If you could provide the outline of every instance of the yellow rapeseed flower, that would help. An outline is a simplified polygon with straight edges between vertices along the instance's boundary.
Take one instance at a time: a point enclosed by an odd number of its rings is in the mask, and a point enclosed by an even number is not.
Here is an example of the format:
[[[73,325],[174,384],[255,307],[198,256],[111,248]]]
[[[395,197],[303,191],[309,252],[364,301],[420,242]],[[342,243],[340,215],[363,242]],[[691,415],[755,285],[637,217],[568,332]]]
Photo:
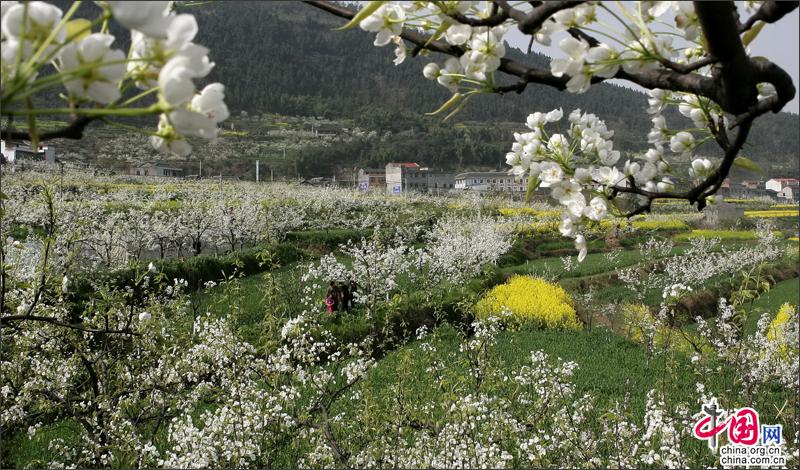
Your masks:
[[[778,349],[780,355],[787,359],[791,353],[797,355],[800,351],[792,351],[785,335],[784,330],[790,321],[792,321],[792,317],[795,313],[796,307],[789,303],[784,303],[780,308],[777,314],[770,324],[767,331],[767,341],[776,342],[779,344]]]
[[[757,234],[753,231],[739,230],[741,231],[729,230],[707,230],[699,229],[686,233],[681,233],[674,236],[673,239],[680,241],[685,241],[690,239],[702,237],[705,238],[718,238],[722,240],[754,240],[758,238]]]
[[[509,312],[511,321],[518,324],[531,323],[543,328],[552,329],[569,329],[578,330],[583,327],[578,319],[569,294],[561,287],[547,282],[542,279],[528,276],[515,275],[506,283],[495,287],[475,305],[478,318],[485,318],[491,316],[500,316],[505,312]]]
[[[800,217],[800,210],[784,209],[780,209],[778,210],[766,210],[748,211],[744,211],[744,216],[750,218],[773,218],[796,217]]]

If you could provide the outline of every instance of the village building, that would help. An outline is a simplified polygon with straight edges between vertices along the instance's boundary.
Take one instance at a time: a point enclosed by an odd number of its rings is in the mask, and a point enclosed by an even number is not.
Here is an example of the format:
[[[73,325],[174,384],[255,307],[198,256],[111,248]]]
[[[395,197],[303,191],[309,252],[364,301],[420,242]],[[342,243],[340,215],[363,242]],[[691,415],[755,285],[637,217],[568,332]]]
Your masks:
[[[53,164],[56,163],[56,151],[54,145],[44,144],[39,144],[37,148],[32,148],[30,142],[20,142],[0,140],[0,152],[3,162],[13,163],[34,162],[44,162]]]
[[[774,178],[766,181],[765,186],[766,190],[770,196],[788,201],[794,201],[800,192],[800,180],[793,178]]]
[[[421,192],[436,192],[449,191],[454,189],[455,181],[455,177],[453,173],[422,167],[415,163],[408,162],[388,163],[385,170],[386,180],[386,189],[388,194],[399,194],[412,191]]]
[[[491,172],[467,172],[456,175],[455,189],[485,192],[526,192],[529,184],[529,177],[525,176],[521,177],[516,176],[507,172],[489,171]],[[545,183],[541,183],[538,188],[546,188],[550,186]]]
[[[359,169],[357,178],[358,184],[358,189],[363,191],[379,189],[383,190],[386,186],[386,168],[362,168],[364,169]]]
[[[134,176],[146,176],[169,177],[178,177],[182,176],[183,170],[162,162],[146,162],[129,168],[129,175]]]

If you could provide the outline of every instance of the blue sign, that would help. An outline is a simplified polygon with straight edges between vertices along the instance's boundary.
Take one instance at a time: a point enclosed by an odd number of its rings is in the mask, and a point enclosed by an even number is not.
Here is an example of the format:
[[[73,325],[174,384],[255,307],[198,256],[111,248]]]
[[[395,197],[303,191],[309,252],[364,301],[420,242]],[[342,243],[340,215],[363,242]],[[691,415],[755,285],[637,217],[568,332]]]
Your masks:
[[[368,182],[360,182],[358,186],[359,190],[364,191],[368,190]]]
[[[396,194],[400,194],[401,192],[401,186],[399,185],[397,185],[393,187],[393,193]]]

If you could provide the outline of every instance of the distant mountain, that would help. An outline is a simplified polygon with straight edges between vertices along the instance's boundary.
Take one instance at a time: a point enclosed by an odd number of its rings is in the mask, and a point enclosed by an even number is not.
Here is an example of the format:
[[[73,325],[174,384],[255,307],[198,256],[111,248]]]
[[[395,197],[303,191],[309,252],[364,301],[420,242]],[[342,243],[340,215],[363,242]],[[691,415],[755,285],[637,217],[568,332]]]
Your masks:
[[[423,78],[422,69],[426,63],[440,57],[408,59],[399,66],[393,65],[392,47],[373,47],[371,34],[356,29],[343,32],[331,31],[343,21],[308,5],[291,2],[221,2],[194,9],[200,25],[199,42],[209,46],[217,65],[210,78],[225,83],[228,88],[227,99],[232,108],[292,115],[305,115],[352,119],[361,126],[379,130],[401,131],[415,126],[419,128],[438,127],[440,118],[423,116],[449,97],[448,90]],[[610,84],[601,84],[578,96],[540,85],[530,85],[523,94],[478,96],[453,121],[504,122],[522,123],[530,112],[563,107],[565,111],[580,108],[598,114],[616,133],[615,145],[624,150],[641,150],[646,148],[645,137],[651,124],[645,111],[646,97],[642,93]],[[768,167],[789,163],[788,168],[797,170],[797,160],[800,147],[800,122],[797,115],[783,113],[761,117],[752,132],[747,154]],[[515,48],[509,48],[509,57],[547,66],[550,58],[533,52],[530,56]],[[494,153],[468,163],[496,166],[501,155]],[[501,137],[502,149],[509,147],[512,136],[507,133]],[[454,160],[442,159],[438,162],[424,162],[447,167]],[[414,138],[425,139],[418,133]]]

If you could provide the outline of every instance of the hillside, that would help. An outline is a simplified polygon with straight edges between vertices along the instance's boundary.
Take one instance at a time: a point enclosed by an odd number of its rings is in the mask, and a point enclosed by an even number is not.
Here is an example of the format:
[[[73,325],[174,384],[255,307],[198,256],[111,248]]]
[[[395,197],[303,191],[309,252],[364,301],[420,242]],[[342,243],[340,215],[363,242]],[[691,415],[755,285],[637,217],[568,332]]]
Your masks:
[[[459,115],[447,123],[425,115],[449,97],[446,89],[423,79],[421,69],[431,58],[409,59],[399,66],[393,65],[392,47],[375,48],[368,34],[357,29],[345,32],[331,31],[342,21],[307,5],[291,2],[218,2],[191,8],[201,26],[197,42],[208,46],[216,66],[208,81],[220,81],[227,86],[227,101],[234,114],[244,111],[251,115],[316,116],[339,128],[357,127],[373,132],[382,138],[352,139],[321,145],[313,140],[276,143],[274,135],[262,134],[256,124],[246,135],[224,137],[210,149],[197,148],[198,158],[213,160],[223,153],[235,159],[258,157],[259,149],[270,154],[277,148],[295,149],[292,173],[311,175],[327,174],[355,166],[378,165],[396,159],[412,159],[431,166],[453,169],[488,167],[502,168],[504,154],[512,139],[511,133],[521,127],[527,113],[561,107],[568,111],[578,107],[596,113],[616,132],[615,145],[624,152],[646,149],[644,138],[650,126],[643,93],[608,84],[597,85],[581,96],[563,93],[544,86],[532,85],[522,94],[477,96]],[[752,131],[748,154],[771,174],[797,173],[800,124],[797,115],[783,113],[763,117]],[[101,142],[84,143],[76,152],[109,157],[108,136]],[[524,52],[513,48],[508,55],[545,65],[550,58],[536,53],[524,59]],[[149,149],[134,150],[135,159],[148,157]]]

